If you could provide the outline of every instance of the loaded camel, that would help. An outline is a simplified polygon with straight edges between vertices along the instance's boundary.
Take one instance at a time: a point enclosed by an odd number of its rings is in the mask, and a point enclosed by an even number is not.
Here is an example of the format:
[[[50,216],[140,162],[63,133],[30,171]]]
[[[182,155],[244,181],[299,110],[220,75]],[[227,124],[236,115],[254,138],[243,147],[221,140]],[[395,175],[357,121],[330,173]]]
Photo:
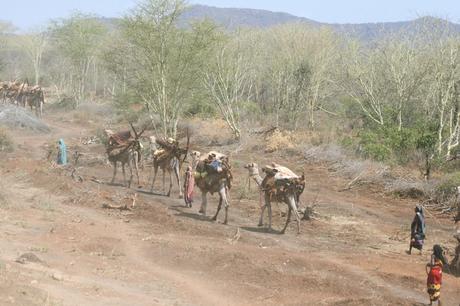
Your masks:
[[[284,233],[290,221],[291,212],[293,212],[296,218],[297,226],[297,232],[300,233],[300,216],[298,210],[299,197],[303,192],[305,185],[305,179],[304,175],[300,176],[300,177],[287,168],[274,163],[261,169],[267,174],[263,179],[260,175],[257,163],[248,163],[245,167],[249,172],[250,178],[254,180],[259,187],[260,192],[264,195],[264,204],[261,209],[261,213],[258,226],[263,226],[263,221],[265,209],[267,208],[269,221],[269,230],[271,230],[272,216],[271,201],[285,202],[288,206],[288,213],[286,223],[281,233]]]
[[[19,93],[18,98],[17,97],[19,103],[20,103],[25,107],[29,106],[31,111],[35,108],[35,113],[37,117],[41,118],[43,113],[44,98],[44,94],[42,88],[38,85],[37,85],[30,87],[26,87]]]
[[[157,139],[153,136],[150,137],[150,148],[153,158],[153,177],[150,191],[153,192],[154,186],[158,171],[158,169],[161,169],[163,174],[163,193],[165,193],[165,178],[166,172],[169,174],[170,182],[168,193],[165,195],[170,196],[173,183],[173,172],[175,176],[179,187],[179,198],[183,198],[183,192],[180,180],[180,171],[183,163],[186,159],[190,143],[189,133],[187,131],[187,144],[185,149],[179,147],[178,141],[171,138],[165,139]],[[161,147],[157,148],[156,143]]]
[[[141,159],[141,155],[142,145],[140,141],[140,137],[145,130],[145,127],[139,134],[131,123],[130,125],[134,133],[134,137],[132,136],[131,131],[127,131],[116,133],[110,130],[104,130],[108,138],[108,142],[106,151],[108,156],[108,159],[114,168],[113,176],[111,182],[113,185],[117,172],[117,166],[118,162],[121,162],[124,181],[124,185],[130,188],[133,176],[132,166],[134,165],[137,178],[138,185],[140,184],[139,180],[138,165]],[[130,177],[128,185],[126,181],[125,165],[129,165]]]
[[[200,190],[202,194],[202,201],[199,213],[206,215],[207,203],[207,193],[214,194],[216,191],[219,195],[219,202],[217,210],[212,219],[215,221],[224,203],[225,213],[224,224],[227,224],[228,220],[228,211],[229,205],[228,192],[231,187],[231,184],[233,179],[228,157],[220,153],[213,151],[209,152],[205,157],[201,158],[201,154],[195,150],[192,155],[192,170],[195,174],[194,180],[196,185]]]
[[[28,82],[21,83],[17,81],[12,82],[0,82],[0,96],[4,104],[8,98],[12,104],[19,105],[25,107],[29,106],[32,111],[35,107],[35,112],[37,117],[41,117],[43,112],[44,96],[43,89],[38,85],[33,86],[29,86]]]

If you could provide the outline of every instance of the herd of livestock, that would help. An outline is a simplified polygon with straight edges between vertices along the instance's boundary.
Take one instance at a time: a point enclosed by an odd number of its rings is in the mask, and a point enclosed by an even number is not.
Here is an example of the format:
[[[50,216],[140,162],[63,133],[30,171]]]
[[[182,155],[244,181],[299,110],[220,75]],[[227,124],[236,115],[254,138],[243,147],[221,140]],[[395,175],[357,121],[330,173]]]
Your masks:
[[[172,188],[174,175],[178,183],[180,196],[184,198],[187,206],[191,207],[193,200],[193,190],[196,185],[201,192],[202,198],[200,213],[206,216],[207,200],[207,193],[217,193],[219,197],[219,205],[212,220],[216,220],[223,205],[225,212],[224,225],[228,220],[229,199],[228,193],[232,186],[233,176],[229,158],[227,155],[214,151],[204,154],[197,151],[189,152],[189,137],[187,137],[187,146],[182,148],[177,140],[170,138],[158,138],[149,136],[150,150],[153,162],[153,173],[150,189],[152,193],[159,168],[163,173],[163,192],[169,196]],[[249,172],[250,178],[254,180],[258,186],[261,193],[262,208],[259,226],[263,226],[264,209],[268,210],[269,226],[270,230],[272,216],[271,201],[285,202],[288,207],[287,219],[282,233],[286,230],[291,214],[295,216],[297,223],[297,231],[300,232],[299,198],[305,187],[305,177],[296,174],[286,167],[276,164],[267,165],[262,170],[266,177],[260,176],[257,164],[251,163],[244,166]],[[140,139],[145,129],[139,132],[131,125],[132,131],[125,131],[116,133],[110,130],[106,130],[107,142],[106,152],[114,170],[111,183],[114,183],[117,171],[117,165],[121,164],[125,185],[130,186],[135,173],[139,185],[138,165],[141,160],[143,146]],[[190,160],[189,165],[185,172],[184,187],[181,183],[180,170],[181,166],[186,160],[189,154]],[[165,175],[169,173],[169,191],[165,192]],[[130,173],[129,181],[126,180],[125,166],[127,166]]]
[[[27,83],[29,82],[8,81],[6,82],[0,82],[0,97],[2,104],[9,103],[19,106],[26,107],[30,107],[31,111],[35,110],[35,114],[39,117],[41,117],[43,112],[44,98],[44,92],[41,86],[37,85],[32,86]]]

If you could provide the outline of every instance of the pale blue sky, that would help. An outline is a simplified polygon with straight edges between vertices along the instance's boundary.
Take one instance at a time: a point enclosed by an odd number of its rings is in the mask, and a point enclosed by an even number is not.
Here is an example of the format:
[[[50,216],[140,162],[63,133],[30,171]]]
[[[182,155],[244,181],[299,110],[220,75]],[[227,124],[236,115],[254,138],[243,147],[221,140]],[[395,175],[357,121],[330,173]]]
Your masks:
[[[264,9],[276,11],[281,11],[323,22],[348,23],[395,21],[410,20],[419,16],[430,15],[449,19],[454,22],[460,22],[460,0],[188,0],[193,4],[198,3],[221,7],[240,7]],[[49,19],[69,16],[70,12],[76,10],[108,17],[115,17],[120,16],[135,4],[137,0],[17,0],[13,1],[7,0],[0,0],[1,5],[0,14],[0,20],[8,20],[23,30],[33,27],[46,24]]]

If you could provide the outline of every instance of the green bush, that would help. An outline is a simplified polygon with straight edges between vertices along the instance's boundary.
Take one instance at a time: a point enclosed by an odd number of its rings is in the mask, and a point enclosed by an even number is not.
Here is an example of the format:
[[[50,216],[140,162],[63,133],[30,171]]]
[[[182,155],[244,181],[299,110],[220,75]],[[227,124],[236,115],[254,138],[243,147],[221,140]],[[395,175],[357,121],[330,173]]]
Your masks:
[[[370,158],[379,161],[385,161],[390,159],[392,154],[391,148],[386,145],[384,137],[377,131],[365,131],[359,134],[360,141],[359,144],[359,152],[366,158]]]

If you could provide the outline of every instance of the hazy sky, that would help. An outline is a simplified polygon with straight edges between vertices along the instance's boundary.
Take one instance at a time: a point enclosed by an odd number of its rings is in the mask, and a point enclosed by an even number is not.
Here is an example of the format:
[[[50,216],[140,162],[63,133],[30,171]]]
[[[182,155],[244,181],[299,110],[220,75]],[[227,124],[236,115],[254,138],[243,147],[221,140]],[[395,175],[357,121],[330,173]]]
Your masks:
[[[460,0],[188,0],[193,4],[199,3],[209,5],[223,7],[240,7],[264,9],[276,11],[281,11],[323,22],[352,23],[408,20],[425,15],[433,15],[438,17],[447,18],[455,22],[460,22]],[[134,6],[137,0],[18,0],[14,1],[0,0],[2,4],[0,11],[0,20],[10,21],[23,30],[40,25],[46,24],[49,19],[69,16],[70,12],[77,10],[102,16],[111,17],[121,16],[128,9]]]

